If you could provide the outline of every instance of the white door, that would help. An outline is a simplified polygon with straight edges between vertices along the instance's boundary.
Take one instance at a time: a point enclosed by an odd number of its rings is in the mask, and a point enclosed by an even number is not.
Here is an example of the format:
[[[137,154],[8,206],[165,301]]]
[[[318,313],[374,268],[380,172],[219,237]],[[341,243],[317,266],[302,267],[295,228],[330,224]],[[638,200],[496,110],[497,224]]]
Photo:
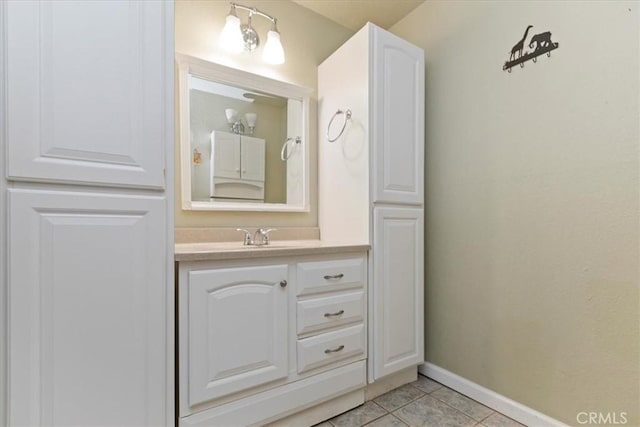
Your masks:
[[[188,313],[180,312],[180,322],[187,322],[188,348],[181,348],[182,357],[188,364],[189,398],[188,405],[193,406],[229,394],[287,377],[288,373],[288,288],[286,282],[288,275],[288,265],[275,265],[188,271],[186,283],[181,283],[181,287],[188,287]]]
[[[166,323],[172,318],[167,310],[167,243],[166,200],[162,197],[137,197],[102,193],[22,190],[9,190],[9,385],[9,425],[157,426],[172,423],[167,417],[168,372]]]
[[[212,146],[211,153],[211,182],[213,186],[213,177],[236,179],[240,179],[241,175],[240,162],[240,158],[241,148],[239,135],[218,131],[211,132],[211,142]],[[213,191],[211,194],[215,194]]]
[[[165,88],[173,84],[172,68],[166,67],[166,34],[173,31],[171,24],[172,4],[156,1],[43,1],[6,1],[6,49],[7,79],[6,104],[9,123],[7,130],[8,179],[15,180],[61,182],[160,189],[164,188],[166,118],[174,107]]]
[[[241,152],[241,171],[243,180],[265,181],[265,140],[246,136],[242,136]]]
[[[373,367],[373,378],[378,379],[408,367],[417,365],[423,362],[424,354],[424,327],[423,230],[423,209],[405,208],[374,208],[374,232],[372,249],[373,263],[373,308],[371,312],[371,327],[372,353],[370,357]]]
[[[373,202],[397,203],[419,205],[423,204],[424,122],[424,54],[423,50],[392,34],[372,25],[372,97],[373,121],[370,127],[373,139]]]

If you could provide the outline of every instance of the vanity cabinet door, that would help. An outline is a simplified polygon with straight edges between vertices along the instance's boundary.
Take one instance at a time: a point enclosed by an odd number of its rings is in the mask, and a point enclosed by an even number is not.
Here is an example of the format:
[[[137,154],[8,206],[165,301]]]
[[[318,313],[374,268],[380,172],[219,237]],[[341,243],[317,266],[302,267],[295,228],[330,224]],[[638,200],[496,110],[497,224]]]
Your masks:
[[[423,362],[424,352],[424,344],[423,255],[423,214],[421,209],[407,208],[374,208],[374,243],[372,251],[373,261],[373,306],[370,312],[372,317],[371,328],[373,378],[378,379],[411,366],[415,366]]]
[[[216,131],[211,133],[212,150],[211,148],[212,182],[214,177],[236,179],[240,179],[241,175],[240,162],[241,145],[240,147],[240,136],[224,132]]]
[[[265,181],[265,140],[257,138],[242,136],[241,155],[241,169],[242,179],[257,181]]]
[[[419,205],[423,203],[424,109],[424,55],[423,50],[392,34],[374,26],[372,32],[373,40],[372,44],[373,65],[371,81],[372,87],[372,100],[371,107],[373,111],[371,127],[373,142],[373,203],[381,202]]]
[[[179,285],[188,289],[188,310],[181,313],[181,322],[187,322],[186,330],[181,327],[181,333],[187,332],[189,345],[181,349],[181,359],[188,359],[188,405],[191,407],[223,396],[288,377],[288,289],[287,285],[288,265],[270,265],[232,268],[189,270],[186,276],[187,282]]]

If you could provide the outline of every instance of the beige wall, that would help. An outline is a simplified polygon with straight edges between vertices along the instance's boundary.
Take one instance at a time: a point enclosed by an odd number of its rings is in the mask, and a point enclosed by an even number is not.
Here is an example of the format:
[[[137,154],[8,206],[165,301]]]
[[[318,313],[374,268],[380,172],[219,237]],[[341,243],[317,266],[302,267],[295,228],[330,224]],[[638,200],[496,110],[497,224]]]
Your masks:
[[[227,55],[217,44],[218,37],[229,11],[229,2],[220,0],[210,1],[177,0],[175,5],[176,51],[185,54],[273,78],[301,85],[315,90],[317,86],[317,66],[354,33],[288,0],[247,0],[240,3],[247,6],[253,6],[278,18],[278,26],[286,56],[286,64],[274,66],[262,63],[260,47],[254,54]],[[317,226],[317,122],[316,93],[313,92],[310,113],[310,153],[311,209],[310,213],[224,212],[208,212],[182,211],[180,204],[179,150],[176,150],[176,227],[290,226]],[[269,21],[263,18],[255,17],[252,24],[263,40],[270,27]],[[245,23],[247,14],[239,10],[238,15]],[[176,121],[176,141],[178,141],[178,125]]]
[[[566,423],[577,426],[576,414],[581,411],[627,412],[628,425],[639,426],[639,208],[639,4],[635,2],[530,2],[428,1],[392,28],[393,32],[425,48],[426,67],[426,360]],[[550,30],[560,46],[555,52],[508,74],[500,69],[528,24],[534,25],[533,33]]]

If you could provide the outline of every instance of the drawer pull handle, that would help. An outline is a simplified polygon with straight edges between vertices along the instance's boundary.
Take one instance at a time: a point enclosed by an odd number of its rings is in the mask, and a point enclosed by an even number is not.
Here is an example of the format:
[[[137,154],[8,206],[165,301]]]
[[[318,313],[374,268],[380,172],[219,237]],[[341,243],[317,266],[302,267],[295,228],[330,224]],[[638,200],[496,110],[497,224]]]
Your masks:
[[[324,316],[325,317],[327,318],[339,316],[343,314],[344,314],[344,310],[340,310],[340,311],[333,313],[325,313]]]
[[[327,354],[338,352],[344,349],[345,346],[343,345],[339,345],[341,346],[334,348],[336,349],[327,349],[324,351],[326,355]]]
[[[341,274],[331,275],[325,275],[324,278],[325,280],[329,280],[340,279],[344,277],[344,274],[340,273]]]

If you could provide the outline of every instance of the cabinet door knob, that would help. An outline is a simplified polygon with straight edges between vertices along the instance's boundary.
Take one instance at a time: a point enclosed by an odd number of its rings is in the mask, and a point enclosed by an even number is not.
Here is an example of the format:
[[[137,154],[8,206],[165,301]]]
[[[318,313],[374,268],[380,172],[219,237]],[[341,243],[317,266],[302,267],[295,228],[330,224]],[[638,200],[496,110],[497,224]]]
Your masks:
[[[344,345],[340,345],[334,349],[327,349],[324,351],[326,355],[327,354],[338,352],[344,349],[345,346]]]
[[[288,283],[287,282],[286,280],[282,280],[281,282],[280,280],[280,286],[284,288],[285,287],[286,287]]]

